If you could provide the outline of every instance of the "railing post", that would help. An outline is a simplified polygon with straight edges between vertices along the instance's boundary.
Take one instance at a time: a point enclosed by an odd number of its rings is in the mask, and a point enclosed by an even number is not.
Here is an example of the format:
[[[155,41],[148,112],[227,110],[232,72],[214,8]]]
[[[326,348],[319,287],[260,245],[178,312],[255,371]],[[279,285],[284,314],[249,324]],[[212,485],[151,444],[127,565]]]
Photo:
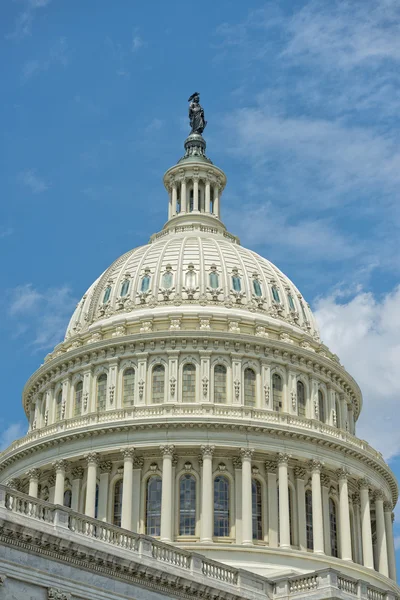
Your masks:
[[[357,596],[358,600],[366,600],[367,598],[367,585],[366,583],[359,580],[357,583]]]
[[[147,556],[152,557],[152,542],[146,539],[140,538],[139,543],[139,554],[142,556]]]
[[[6,491],[4,488],[0,488],[0,508],[6,508]]]
[[[192,555],[190,558],[190,570],[192,574],[197,573],[202,574],[203,560],[201,556],[196,555]]]
[[[61,528],[68,529],[69,527],[69,514],[61,508],[55,508],[54,511],[54,525]]]

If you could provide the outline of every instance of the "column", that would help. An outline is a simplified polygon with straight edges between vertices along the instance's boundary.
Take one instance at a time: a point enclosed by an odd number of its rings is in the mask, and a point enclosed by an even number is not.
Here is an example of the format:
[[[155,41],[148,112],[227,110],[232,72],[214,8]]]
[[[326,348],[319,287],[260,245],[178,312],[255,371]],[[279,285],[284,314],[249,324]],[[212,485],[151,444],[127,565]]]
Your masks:
[[[181,213],[186,213],[187,211],[187,198],[186,185],[186,181],[183,177],[181,180],[181,197],[180,195],[181,201]]]
[[[384,513],[385,527],[387,543],[388,562],[389,572],[389,576],[392,580],[396,581],[396,565],[394,543],[393,533],[392,514],[392,504],[386,500],[384,503]]]
[[[112,461],[104,461],[99,464],[100,478],[99,486],[98,505],[98,513],[97,518],[105,522],[107,521],[108,503],[109,487],[109,483],[110,475],[112,468]]]
[[[214,215],[218,217],[219,219],[220,215],[219,196],[219,187],[220,186],[216,185],[214,187],[214,194],[213,211]]]
[[[274,548],[278,547],[278,504],[277,481],[276,472],[277,474],[277,463],[271,459],[270,461],[266,461],[265,466],[267,474],[268,498],[268,512],[269,534],[269,546]]]
[[[234,457],[232,460],[235,472],[235,522],[236,544],[241,544],[243,539],[242,532],[242,461],[241,457]]]
[[[376,529],[376,543],[377,555],[378,571],[382,574],[388,577],[389,575],[388,560],[386,535],[383,504],[384,500],[384,494],[379,490],[377,490],[374,495],[375,503]]]
[[[322,463],[317,460],[313,459],[310,464],[312,476],[312,516],[313,532],[314,552],[322,554],[324,553],[323,524],[322,504],[321,485],[320,475],[321,476]]]
[[[50,475],[48,480],[49,492],[49,501],[50,503],[54,503],[55,491],[55,487],[56,477],[53,473],[52,475]]]
[[[86,492],[85,515],[95,518],[96,500],[96,492],[97,472],[98,458],[99,458],[97,453],[90,453],[85,456],[87,463],[87,483]]]
[[[352,503],[354,515],[354,532],[355,530],[354,539],[354,552],[353,561],[359,563],[357,564],[362,564],[362,538],[361,521],[360,500],[360,496],[359,492],[355,492],[352,496]]]
[[[193,211],[195,212],[199,211],[199,180],[198,176],[195,175],[193,181]]]
[[[339,520],[340,530],[340,557],[344,560],[352,560],[351,530],[350,523],[349,498],[348,497],[348,483],[347,481],[348,473],[346,469],[342,468],[337,471],[337,473],[339,480],[339,510],[340,516]]]
[[[132,492],[132,522],[131,526],[131,530],[138,533],[140,528],[140,509],[141,487],[141,471],[143,467],[144,463],[143,457],[133,456],[133,469]]]
[[[84,469],[79,466],[73,469],[71,474],[72,478],[72,490],[71,505],[71,509],[79,513],[80,494],[82,485],[82,481],[84,473]]]
[[[132,521],[132,499],[133,477],[133,461],[134,447],[130,448],[125,448],[121,449],[124,460],[123,483],[122,504],[121,527],[125,529],[131,529]]]
[[[211,211],[211,203],[210,184],[211,184],[210,179],[206,179],[205,188],[205,211],[208,215]]]
[[[202,493],[201,516],[201,542],[206,543],[212,542],[213,538],[213,485],[212,462],[212,458],[215,448],[214,446],[202,445],[201,450],[203,463],[202,468]]]
[[[61,459],[53,463],[53,468],[54,466],[56,476],[54,498],[54,504],[63,505],[64,501],[64,493],[65,477],[66,465],[67,465],[66,461]]]
[[[168,189],[169,193],[169,197],[168,212],[168,219],[169,219],[173,216],[172,213],[172,187],[169,187]]]
[[[168,542],[172,542],[172,463],[173,453],[175,447],[172,445],[164,445],[159,447],[163,457],[162,478],[162,487],[161,510],[161,532],[160,537],[161,541]]]
[[[331,555],[330,525],[329,500],[329,493],[330,479],[328,475],[322,473],[321,477],[322,493],[322,501],[323,523],[324,545],[325,554]]]
[[[306,469],[300,467],[296,467],[295,470],[296,488],[298,515],[299,543],[300,550],[305,551],[307,550],[306,532],[306,521],[305,498],[305,483]]]
[[[173,183],[172,186],[172,215],[176,215],[177,213],[177,190],[176,183]]]
[[[361,509],[362,548],[363,556],[363,566],[374,569],[373,546],[372,541],[371,516],[370,511],[369,482],[365,479],[361,479],[359,482]]]
[[[241,448],[240,454],[242,459],[242,545],[253,545],[252,519],[252,484],[251,461],[254,450],[255,449]]]
[[[290,528],[289,505],[288,474],[288,465],[289,455],[282,453],[278,453],[278,466],[279,488],[279,533],[280,547],[285,548],[290,548]]]
[[[38,498],[38,487],[40,474],[40,470],[38,469],[31,469],[27,474],[29,478],[29,488],[28,495],[35,498]]]

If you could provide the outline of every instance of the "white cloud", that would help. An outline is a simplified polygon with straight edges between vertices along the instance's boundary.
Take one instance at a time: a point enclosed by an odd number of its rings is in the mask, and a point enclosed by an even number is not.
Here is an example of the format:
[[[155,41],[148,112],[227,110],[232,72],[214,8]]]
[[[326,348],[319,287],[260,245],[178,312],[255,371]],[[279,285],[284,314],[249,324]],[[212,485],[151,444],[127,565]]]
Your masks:
[[[43,8],[50,4],[51,0],[25,0],[25,7],[23,11],[19,13],[16,19],[14,31],[6,37],[9,39],[13,39],[20,40],[32,34],[32,27],[35,16],[35,12],[39,9]]]
[[[21,183],[30,189],[32,193],[37,194],[45,192],[49,188],[49,184],[40,176],[37,173],[36,169],[27,169],[19,173],[18,178]]]
[[[33,288],[32,284],[24,284],[26,285],[17,286],[12,292],[12,297],[11,302],[9,306],[9,313],[11,316],[15,316],[19,314],[26,314],[30,312],[35,309],[41,299],[41,295],[38,291]]]
[[[68,47],[66,38],[62,37],[57,40],[57,41],[50,49],[47,55],[43,58],[39,59],[38,58],[27,60],[23,66],[21,79],[22,83],[26,83],[39,73],[47,71],[52,67],[58,65],[65,67],[68,65],[68,58],[67,53]]]
[[[26,434],[26,426],[19,422],[13,423],[9,425],[4,429],[0,431],[0,451],[1,451],[8,447],[12,442]]]
[[[322,338],[332,351],[338,354],[342,363],[359,384],[363,392],[364,404],[358,424],[357,431],[358,436],[365,439],[382,452],[387,460],[400,453],[400,432],[397,419],[393,418],[398,412],[400,393],[399,365],[400,361],[400,286],[382,298],[376,297],[372,293],[360,292],[346,302],[337,294],[316,300],[314,313],[320,326]]]
[[[134,52],[135,52],[144,45],[144,41],[142,39],[139,35],[134,35],[132,41],[131,49],[133,53]]]

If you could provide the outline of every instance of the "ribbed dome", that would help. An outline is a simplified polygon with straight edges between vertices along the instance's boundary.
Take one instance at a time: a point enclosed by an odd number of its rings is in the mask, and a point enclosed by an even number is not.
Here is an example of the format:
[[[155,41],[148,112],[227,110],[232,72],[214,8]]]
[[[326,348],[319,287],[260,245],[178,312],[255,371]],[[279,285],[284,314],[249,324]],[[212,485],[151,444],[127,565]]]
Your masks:
[[[155,238],[152,243],[133,249],[119,258],[93,283],[79,303],[67,328],[66,338],[85,331],[93,324],[102,325],[104,321],[118,318],[123,315],[128,323],[142,316],[144,311],[164,309],[169,307],[175,311],[192,310],[197,304],[197,310],[205,310],[199,307],[213,307],[213,312],[229,314],[228,308],[255,313],[260,317],[282,321],[318,339],[318,328],[308,305],[292,282],[273,264],[256,253],[239,245],[234,237],[221,231],[193,224],[163,231],[160,239]]]

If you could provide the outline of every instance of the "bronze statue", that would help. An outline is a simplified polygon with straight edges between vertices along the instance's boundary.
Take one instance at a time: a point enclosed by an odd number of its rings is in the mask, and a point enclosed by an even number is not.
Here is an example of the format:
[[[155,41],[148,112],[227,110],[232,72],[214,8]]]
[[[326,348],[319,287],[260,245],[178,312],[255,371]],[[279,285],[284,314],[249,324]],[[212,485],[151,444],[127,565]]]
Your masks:
[[[193,93],[188,100],[189,104],[189,118],[191,129],[192,127],[190,134],[202,134],[207,124],[204,117],[204,111],[199,103],[200,95],[198,92]]]

